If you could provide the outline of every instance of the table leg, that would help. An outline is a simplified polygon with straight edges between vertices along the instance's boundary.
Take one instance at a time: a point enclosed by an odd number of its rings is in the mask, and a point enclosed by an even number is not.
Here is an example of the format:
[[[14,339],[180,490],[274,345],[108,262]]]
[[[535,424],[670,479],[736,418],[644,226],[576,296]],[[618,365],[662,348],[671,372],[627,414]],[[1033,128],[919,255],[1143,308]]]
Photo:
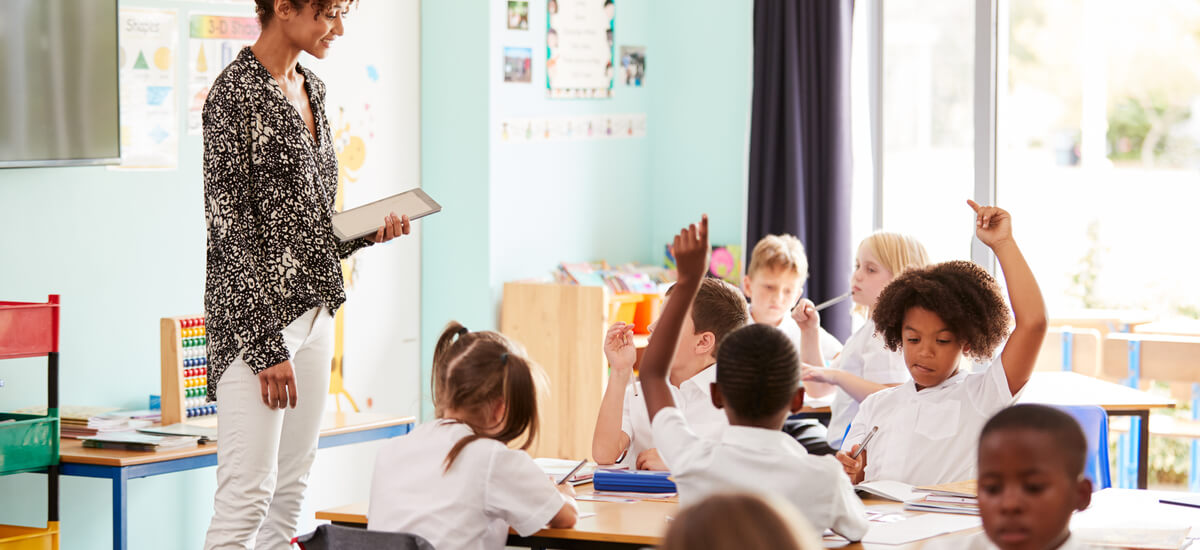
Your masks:
[[[1138,457],[1138,489],[1146,490],[1148,486],[1148,471],[1149,467],[1148,452],[1150,434],[1149,433],[1149,410],[1142,410],[1137,412],[1137,416],[1140,420],[1139,424]]]
[[[113,485],[112,489],[113,503],[113,550],[126,550],[128,542],[128,529],[126,513],[127,509],[127,488],[128,478],[125,468],[112,468],[112,474]]]

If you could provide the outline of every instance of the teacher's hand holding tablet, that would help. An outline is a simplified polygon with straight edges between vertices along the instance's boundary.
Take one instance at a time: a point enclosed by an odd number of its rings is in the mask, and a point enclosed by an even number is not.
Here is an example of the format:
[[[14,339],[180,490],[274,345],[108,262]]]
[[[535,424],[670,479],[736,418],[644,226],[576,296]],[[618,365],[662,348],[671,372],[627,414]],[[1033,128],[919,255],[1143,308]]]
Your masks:
[[[407,215],[398,218],[394,212],[384,218],[384,223],[374,235],[366,238],[375,243],[381,243],[389,241],[401,235],[408,235],[411,230],[411,223]]]

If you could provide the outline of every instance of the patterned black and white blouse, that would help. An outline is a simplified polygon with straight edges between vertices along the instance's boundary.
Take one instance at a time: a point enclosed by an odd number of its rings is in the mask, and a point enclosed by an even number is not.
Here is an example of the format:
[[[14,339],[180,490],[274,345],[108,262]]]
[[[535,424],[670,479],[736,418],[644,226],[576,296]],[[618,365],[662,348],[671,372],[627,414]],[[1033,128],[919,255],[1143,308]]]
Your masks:
[[[304,77],[318,136],[315,142],[300,114],[288,101],[273,77],[247,46],[215,80],[203,108],[205,210],[207,227],[207,268],[205,298],[209,399],[216,399],[217,384],[224,371],[240,354],[255,374],[290,358],[282,334],[283,329],[307,310],[322,304],[334,312],[346,300],[339,260],[372,243],[364,238],[342,244],[335,236],[331,223],[338,178],[337,160],[324,107],[325,86],[311,71],[296,65]]]

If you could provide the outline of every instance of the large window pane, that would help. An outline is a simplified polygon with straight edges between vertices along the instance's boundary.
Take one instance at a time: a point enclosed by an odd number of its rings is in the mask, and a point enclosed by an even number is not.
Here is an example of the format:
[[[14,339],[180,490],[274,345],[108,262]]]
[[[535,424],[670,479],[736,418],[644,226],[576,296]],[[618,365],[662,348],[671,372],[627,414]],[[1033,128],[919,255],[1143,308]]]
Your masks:
[[[973,149],[974,3],[960,0],[889,0],[882,2],[884,10],[883,77],[883,229],[911,233],[924,242],[934,260],[970,257],[970,214],[964,201],[974,195]]]
[[[1200,258],[1196,251],[1196,207],[1200,200],[1200,4],[1192,0],[1150,0],[1139,2],[1104,0],[1010,0],[1005,77],[999,90],[997,191],[1000,203],[1018,212],[1017,234],[1043,289],[1052,316],[1068,316],[1078,309],[1143,309],[1161,317],[1200,315],[1200,292],[1197,288]]]

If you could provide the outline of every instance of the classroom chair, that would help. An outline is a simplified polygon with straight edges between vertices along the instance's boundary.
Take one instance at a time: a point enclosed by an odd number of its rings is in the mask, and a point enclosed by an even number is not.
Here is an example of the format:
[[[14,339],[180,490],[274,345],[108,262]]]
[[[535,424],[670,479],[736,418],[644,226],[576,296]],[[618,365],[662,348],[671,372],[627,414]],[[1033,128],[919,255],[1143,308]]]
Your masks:
[[[413,534],[376,531],[370,531],[366,529],[327,524],[322,524],[312,532],[295,538],[290,542],[303,550],[435,550],[432,544],[422,537]]]
[[[1095,405],[1051,405],[1074,417],[1083,430],[1087,441],[1087,456],[1085,466],[1085,475],[1092,481],[1094,492],[1111,487],[1111,480],[1109,464],[1108,423],[1108,416],[1104,409]]]
[[[1175,419],[1160,415],[1152,415],[1149,428],[1151,435],[1191,439],[1191,455],[1188,486],[1191,492],[1200,492],[1200,360],[1200,336],[1187,336],[1164,334],[1112,333],[1105,337],[1102,355],[1102,377],[1122,379],[1125,384],[1136,389],[1145,381],[1156,381],[1170,384],[1176,397],[1182,392],[1191,405],[1190,419]],[[1122,435],[1119,447],[1118,478],[1122,487],[1135,487],[1137,447],[1134,436],[1140,430],[1140,419],[1130,418],[1130,434]]]

